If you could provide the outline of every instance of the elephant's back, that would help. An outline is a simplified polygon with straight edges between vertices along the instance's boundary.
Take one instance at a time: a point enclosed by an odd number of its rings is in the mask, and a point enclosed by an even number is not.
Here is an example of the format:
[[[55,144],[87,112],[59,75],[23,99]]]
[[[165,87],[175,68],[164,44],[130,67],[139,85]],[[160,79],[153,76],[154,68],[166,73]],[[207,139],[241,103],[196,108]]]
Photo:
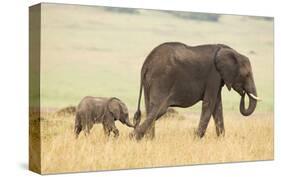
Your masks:
[[[168,42],[161,44],[153,49],[146,58],[144,62],[144,65],[149,65],[151,62],[162,61],[169,59],[169,57],[176,54],[177,53],[183,52],[190,47],[186,45],[186,44],[178,42]]]
[[[83,98],[80,102],[78,106],[79,107],[83,107],[85,105],[101,105],[106,103],[109,99],[110,98],[100,97],[87,96]]]
[[[102,113],[103,114],[106,103],[107,102],[109,98],[99,97],[85,96],[80,102],[77,107],[77,114],[80,114],[82,116],[89,116],[93,118],[95,117],[99,117]]]
[[[186,59],[188,55],[188,59],[195,58],[195,53],[191,50],[189,50],[193,47],[187,45],[183,43],[177,42],[166,42],[168,43],[164,43],[154,48],[149,54],[146,58],[143,65],[143,69],[148,68],[146,67],[152,66],[152,67],[157,65],[158,67],[162,67],[173,65],[175,65],[177,60]]]
[[[166,76],[168,77],[177,73],[179,68],[182,67],[182,64],[186,58],[186,57],[183,56],[189,56],[188,59],[194,58],[192,56],[194,55],[191,50],[189,50],[190,46],[188,46],[182,43],[178,42],[167,42],[169,43],[164,43],[158,46],[152,50],[145,60],[145,61],[142,68],[142,78],[148,82],[150,82],[150,79],[153,78]]]

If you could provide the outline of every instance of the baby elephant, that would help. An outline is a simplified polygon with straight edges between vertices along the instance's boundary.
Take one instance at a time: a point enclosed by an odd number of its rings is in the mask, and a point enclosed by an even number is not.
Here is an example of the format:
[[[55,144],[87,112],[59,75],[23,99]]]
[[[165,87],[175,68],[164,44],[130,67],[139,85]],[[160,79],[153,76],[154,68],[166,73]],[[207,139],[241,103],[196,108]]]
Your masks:
[[[75,121],[75,134],[76,138],[78,137],[80,132],[83,130],[87,136],[94,124],[98,123],[102,123],[105,134],[109,137],[111,130],[114,134],[114,138],[119,136],[119,132],[115,125],[115,121],[118,120],[122,123],[127,125],[129,127],[135,127],[129,122],[128,110],[125,104],[119,99],[114,97],[110,98],[100,97],[94,97],[88,96],[84,97],[77,107]]]

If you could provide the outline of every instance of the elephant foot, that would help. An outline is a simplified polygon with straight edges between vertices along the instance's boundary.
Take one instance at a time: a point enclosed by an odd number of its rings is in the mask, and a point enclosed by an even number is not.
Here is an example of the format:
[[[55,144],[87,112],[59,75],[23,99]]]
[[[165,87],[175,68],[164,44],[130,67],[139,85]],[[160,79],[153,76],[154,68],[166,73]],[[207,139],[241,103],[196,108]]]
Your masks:
[[[224,129],[220,129],[216,131],[217,135],[217,137],[224,137],[225,135],[225,130]]]
[[[78,135],[76,133],[75,135],[75,139],[78,139]]]
[[[144,137],[144,133],[143,133],[139,131],[135,130],[129,134],[129,138],[132,139],[134,139],[138,141],[142,139]]]
[[[116,128],[113,132],[114,134],[114,138],[118,138],[119,136],[119,132]]]
[[[200,139],[204,137],[205,133],[205,131],[199,130],[195,130],[195,136],[196,138],[200,138]]]
[[[135,135],[134,131],[133,133],[132,131],[130,134],[129,132],[129,137],[130,139],[134,139]]]
[[[119,136],[119,132],[114,134],[114,138],[118,138]]]

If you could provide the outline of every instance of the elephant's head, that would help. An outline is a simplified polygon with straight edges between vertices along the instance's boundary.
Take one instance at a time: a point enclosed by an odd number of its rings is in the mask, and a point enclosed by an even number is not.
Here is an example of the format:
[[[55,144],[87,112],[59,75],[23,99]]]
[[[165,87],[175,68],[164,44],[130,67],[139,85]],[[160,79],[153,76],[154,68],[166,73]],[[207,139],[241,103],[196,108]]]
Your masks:
[[[247,116],[251,115],[255,111],[257,101],[260,100],[257,95],[257,93],[253,75],[251,65],[249,59],[245,56],[239,53],[233,49],[225,46],[218,49],[215,60],[216,67],[229,91],[232,88],[241,95],[240,106],[240,111],[242,115]],[[248,108],[245,108],[245,93],[249,98],[249,104]]]
[[[134,127],[134,126],[129,120],[129,115],[128,110],[125,104],[120,100],[116,98],[111,98],[108,103],[108,109],[113,116],[115,120],[119,120],[121,123],[125,124],[129,127]]]

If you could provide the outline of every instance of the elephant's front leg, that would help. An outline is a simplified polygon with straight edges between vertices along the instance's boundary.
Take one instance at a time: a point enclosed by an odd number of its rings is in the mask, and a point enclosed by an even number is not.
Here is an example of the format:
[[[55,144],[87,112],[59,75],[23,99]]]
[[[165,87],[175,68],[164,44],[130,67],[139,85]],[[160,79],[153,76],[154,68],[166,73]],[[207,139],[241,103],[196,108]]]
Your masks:
[[[213,114],[214,122],[215,122],[216,132],[217,136],[223,135],[224,137],[225,131],[224,127],[223,114],[223,110],[222,106],[221,93],[219,93],[217,99],[215,107]]]
[[[113,131],[114,135],[115,138],[119,137],[119,131],[116,127],[114,122],[111,129]]]
[[[205,134],[209,121],[213,111],[213,107],[214,107],[212,102],[204,100],[202,104],[202,110],[199,124],[197,132],[196,132],[198,137],[202,138]]]
[[[130,133],[130,138],[131,138],[135,137],[137,141],[138,140],[142,139],[147,132],[151,133],[151,135],[149,137],[153,138],[155,135],[155,121],[160,117],[167,111],[168,105],[169,96],[168,95],[165,99],[161,99],[163,100],[162,103],[155,103],[151,104],[154,105],[151,109],[147,116],[146,120],[139,126],[136,127],[134,131],[135,132]]]
[[[103,125],[104,132],[106,136],[110,136],[110,135],[111,130],[114,134],[114,137],[118,137],[119,135],[119,131],[116,127],[114,121],[110,122],[112,121],[108,122],[104,122]]]
[[[206,130],[212,114],[213,114],[217,100],[218,94],[220,94],[221,86],[221,80],[220,76],[217,72],[216,70],[212,70],[210,74],[210,77],[206,87],[203,99],[201,116],[197,132],[197,134],[201,139],[205,134]]]
[[[110,130],[108,126],[104,124],[103,125],[104,134],[108,137],[110,136]]]

